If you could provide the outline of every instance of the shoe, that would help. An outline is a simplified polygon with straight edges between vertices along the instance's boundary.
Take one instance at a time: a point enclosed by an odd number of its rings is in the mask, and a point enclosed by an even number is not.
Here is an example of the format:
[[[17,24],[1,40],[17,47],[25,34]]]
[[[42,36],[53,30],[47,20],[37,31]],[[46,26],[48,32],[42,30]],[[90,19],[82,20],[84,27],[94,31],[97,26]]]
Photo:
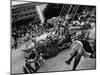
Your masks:
[[[68,60],[64,62],[67,64],[70,65],[70,62]]]

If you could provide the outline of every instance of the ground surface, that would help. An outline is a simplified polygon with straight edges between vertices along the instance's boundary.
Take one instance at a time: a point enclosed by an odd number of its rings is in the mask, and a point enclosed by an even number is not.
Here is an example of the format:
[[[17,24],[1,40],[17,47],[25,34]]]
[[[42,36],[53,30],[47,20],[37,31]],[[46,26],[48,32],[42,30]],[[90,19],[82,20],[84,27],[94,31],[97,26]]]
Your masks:
[[[68,59],[70,55],[71,50],[67,49],[68,50],[65,50],[61,52],[56,56],[46,61],[46,63],[42,65],[40,69],[39,68],[38,72],[45,72],[56,71],[71,70],[72,69],[73,61],[72,62],[70,65],[65,64],[66,59]],[[13,52],[12,61],[12,73],[23,73],[22,69],[22,65],[23,66],[25,62],[23,61],[25,61],[24,57],[25,53],[19,50],[15,50],[17,51]],[[82,57],[81,62],[79,64],[77,68],[77,70],[82,69],[95,69],[95,59],[89,59],[91,58],[86,59]]]

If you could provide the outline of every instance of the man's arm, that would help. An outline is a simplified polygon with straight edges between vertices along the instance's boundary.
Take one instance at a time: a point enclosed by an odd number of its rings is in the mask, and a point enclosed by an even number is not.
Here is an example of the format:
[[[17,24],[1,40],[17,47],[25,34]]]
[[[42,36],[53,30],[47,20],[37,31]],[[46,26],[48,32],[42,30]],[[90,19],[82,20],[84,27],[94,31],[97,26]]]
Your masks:
[[[71,44],[71,42],[67,43],[65,43],[60,47],[59,48],[59,49],[63,49],[68,48]]]
[[[33,47],[26,49],[25,49],[21,51],[28,52],[29,53],[34,47],[35,49],[34,45]]]

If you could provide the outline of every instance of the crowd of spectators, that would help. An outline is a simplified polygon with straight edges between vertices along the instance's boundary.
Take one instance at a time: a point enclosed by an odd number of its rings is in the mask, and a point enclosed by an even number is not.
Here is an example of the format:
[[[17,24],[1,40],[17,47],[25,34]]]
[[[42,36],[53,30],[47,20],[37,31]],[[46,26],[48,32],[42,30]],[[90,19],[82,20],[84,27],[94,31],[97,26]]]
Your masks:
[[[48,19],[47,22],[46,22],[43,24],[32,24],[32,22],[27,25],[23,26],[15,31],[12,31],[12,35],[11,44],[12,48],[16,48],[15,49],[23,43],[31,39],[31,38],[35,38],[36,36],[40,36],[44,33],[46,33],[50,32],[51,29],[54,29],[54,27],[53,23],[49,23]],[[87,10],[83,10],[83,12],[79,13],[77,13],[75,17],[72,19],[71,20],[68,25],[69,27],[80,26],[81,33],[76,33],[76,35],[74,37],[78,36],[76,37],[80,38],[86,38],[84,39],[88,38],[90,30],[91,31],[94,27],[95,29],[96,24],[95,26],[96,22],[96,11],[94,10],[96,10],[94,7],[93,9]]]

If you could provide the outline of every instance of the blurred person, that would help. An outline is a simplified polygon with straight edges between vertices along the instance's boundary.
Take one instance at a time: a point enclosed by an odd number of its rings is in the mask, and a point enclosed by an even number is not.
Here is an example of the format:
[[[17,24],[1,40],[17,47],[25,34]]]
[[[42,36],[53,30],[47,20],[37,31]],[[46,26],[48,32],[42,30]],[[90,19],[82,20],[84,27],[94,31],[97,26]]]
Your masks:
[[[73,58],[75,58],[73,65],[72,70],[76,70],[77,67],[80,61],[82,56],[86,58],[94,58],[95,56],[94,57],[94,52],[91,46],[88,41],[84,40],[73,40],[72,44],[70,48],[72,51],[70,58],[64,62],[67,63],[69,66]]]
[[[31,66],[31,63],[27,60],[25,60],[25,65],[28,69],[30,73],[33,73],[37,71]]]

